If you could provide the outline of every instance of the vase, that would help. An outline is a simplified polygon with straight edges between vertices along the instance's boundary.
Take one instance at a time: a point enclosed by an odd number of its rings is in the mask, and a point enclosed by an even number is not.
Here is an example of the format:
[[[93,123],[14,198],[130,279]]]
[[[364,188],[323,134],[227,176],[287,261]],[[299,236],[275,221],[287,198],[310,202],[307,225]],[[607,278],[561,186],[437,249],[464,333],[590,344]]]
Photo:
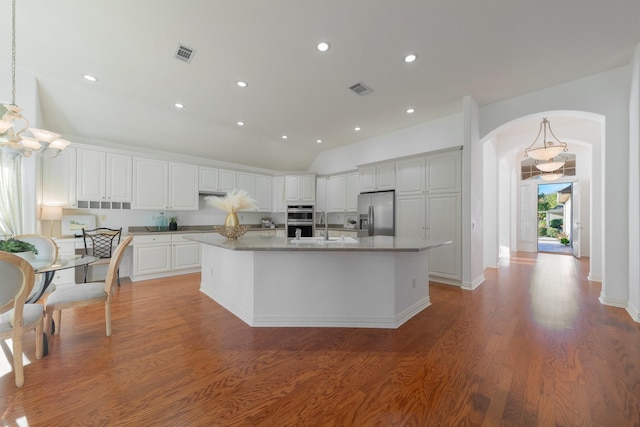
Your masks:
[[[225,226],[231,227],[239,225],[239,220],[237,214],[234,212],[229,212],[226,217],[225,222]]]

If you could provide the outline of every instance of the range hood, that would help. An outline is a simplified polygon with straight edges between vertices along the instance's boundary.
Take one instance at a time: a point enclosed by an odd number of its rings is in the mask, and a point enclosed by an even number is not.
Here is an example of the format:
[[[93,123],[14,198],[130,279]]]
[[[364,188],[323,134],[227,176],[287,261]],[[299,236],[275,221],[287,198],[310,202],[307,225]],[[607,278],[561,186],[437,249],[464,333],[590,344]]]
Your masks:
[[[224,197],[227,195],[226,192],[217,191],[213,191],[199,190],[199,195],[203,196],[207,196]]]

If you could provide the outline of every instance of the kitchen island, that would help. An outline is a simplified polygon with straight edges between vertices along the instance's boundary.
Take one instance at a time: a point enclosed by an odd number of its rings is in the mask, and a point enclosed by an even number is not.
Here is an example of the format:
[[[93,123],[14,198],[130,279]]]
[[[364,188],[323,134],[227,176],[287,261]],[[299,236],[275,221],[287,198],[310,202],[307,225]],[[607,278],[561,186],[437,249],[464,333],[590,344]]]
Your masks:
[[[357,239],[338,239],[331,242],[308,240],[297,241],[279,237],[242,237],[234,242],[217,235],[194,236],[187,239],[202,243],[202,268],[201,291],[251,326],[305,327],[351,327],[396,328],[430,305],[428,277],[429,267],[429,249],[450,243],[383,236],[366,237]]]

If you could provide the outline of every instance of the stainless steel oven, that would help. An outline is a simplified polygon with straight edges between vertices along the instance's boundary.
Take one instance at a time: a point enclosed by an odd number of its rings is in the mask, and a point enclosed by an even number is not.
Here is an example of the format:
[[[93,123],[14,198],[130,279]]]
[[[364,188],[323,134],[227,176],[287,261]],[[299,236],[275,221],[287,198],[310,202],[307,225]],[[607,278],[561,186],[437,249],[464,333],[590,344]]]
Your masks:
[[[287,236],[291,238],[295,237],[297,228],[301,230],[301,237],[313,237],[314,233],[314,205],[289,205],[287,208],[286,224]]]

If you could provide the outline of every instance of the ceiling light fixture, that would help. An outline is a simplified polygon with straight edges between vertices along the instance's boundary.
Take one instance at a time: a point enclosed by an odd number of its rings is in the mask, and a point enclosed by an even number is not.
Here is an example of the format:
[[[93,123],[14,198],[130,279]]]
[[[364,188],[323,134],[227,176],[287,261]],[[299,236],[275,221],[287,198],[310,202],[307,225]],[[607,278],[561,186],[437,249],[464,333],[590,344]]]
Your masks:
[[[544,180],[545,181],[555,181],[565,175],[562,173],[545,173],[539,175],[540,179]]]
[[[16,83],[15,74],[16,40],[15,34],[16,30],[15,7],[15,0],[12,0],[12,38],[11,71],[12,82],[11,89],[11,104],[4,104],[5,111],[0,120],[0,147],[4,152],[14,156],[21,155],[25,157],[30,157],[34,151],[45,157],[55,157],[71,143],[61,138],[59,134],[40,129],[32,128],[29,127],[30,123],[21,113],[22,109],[16,105],[15,101]],[[23,133],[28,130],[31,136],[23,136]]]
[[[362,129],[360,127],[356,127],[355,126],[354,131],[359,131]]]
[[[239,126],[244,126],[245,123],[241,121],[238,121],[237,124]]]
[[[410,63],[414,62],[417,58],[417,55],[415,54],[409,54],[404,57],[404,62],[406,63]]]
[[[183,109],[185,107],[184,104],[180,103],[175,103],[174,106],[179,109]]]
[[[244,81],[237,81],[236,83],[238,87],[245,88],[248,86],[248,83]]]
[[[320,140],[319,138],[316,142],[316,143],[321,144],[322,142],[321,138]]]
[[[83,78],[91,82],[97,82],[97,78],[91,75],[87,74],[86,74],[82,76],[84,77]]]
[[[288,136],[286,135],[282,135],[282,137],[280,138],[284,139],[288,139]]]
[[[559,140],[555,135],[551,129],[549,120],[544,117],[540,125],[538,134],[530,146],[526,148],[524,157],[530,157],[536,160],[548,160],[552,159],[561,153],[568,151],[566,143]],[[542,133],[542,145],[536,147],[535,145]],[[547,130],[555,141],[549,140],[547,142]]]
[[[535,167],[539,170],[546,172],[551,172],[557,170],[561,168],[565,165],[566,160],[565,156],[560,155],[557,159],[553,158],[541,163],[535,162]]]
[[[325,52],[329,50],[330,48],[330,44],[327,42],[321,42],[317,44],[317,49],[321,52]]]
[[[406,111],[407,114],[412,114],[416,111],[412,108],[408,108]]]

